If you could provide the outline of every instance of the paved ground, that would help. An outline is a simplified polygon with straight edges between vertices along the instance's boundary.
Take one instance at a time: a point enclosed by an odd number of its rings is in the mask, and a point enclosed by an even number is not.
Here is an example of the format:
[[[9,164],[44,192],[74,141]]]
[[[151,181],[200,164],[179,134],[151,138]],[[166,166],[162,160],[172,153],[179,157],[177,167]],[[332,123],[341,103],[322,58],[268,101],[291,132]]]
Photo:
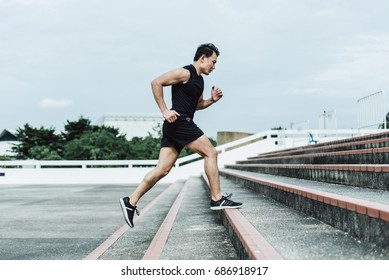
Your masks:
[[[117,230],[125,224],[119,203],[119,199],[133,190],[135,186],[113,185],[42,185],[14,186],[0,185],[0,260],[82,260],[101,244]],[[180,209],[178,219],[173,229],[166,250],[161,258],[165,259],[236,259],[237,257],[224,227],[216,212],[209,210],[209,196],[200,178],[192,178],[182,209]],[[135,228],[129,230],[114,244],[104,254],[100,259],[126,260],[142,258],[151,241],[185,181],[181,181],[172,185],[160,184],[154,187],[138,204],[141,214],[136,222]],[[142,208],[168,188],[160,201],[147,212],[142,212]]]
[[[43,259],[47,260],[56,259],[64,260],[73,259],[77,260],[82,259],[114,232],[124,224],[121,210],[118,202],[119,198],[129,193],[134,186],[116,185],[112,186],[104,185],[50,185],[10,186],[0,185],[0,260],[26,260]],[[154,188],[159,191],[164,188]]]

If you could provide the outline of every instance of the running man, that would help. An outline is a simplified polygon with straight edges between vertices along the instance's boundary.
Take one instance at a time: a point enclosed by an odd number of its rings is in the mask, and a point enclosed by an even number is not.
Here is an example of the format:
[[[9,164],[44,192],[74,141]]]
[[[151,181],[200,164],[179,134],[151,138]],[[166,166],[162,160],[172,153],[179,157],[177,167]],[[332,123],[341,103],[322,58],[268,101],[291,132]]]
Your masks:
[[[239,208],[243,203],[231,201],[229,196],[222,196],[220,188],[219,172],[217,161],[217,152],[208,138],[203,132],[193,121],[195,111],[204,109],[217,102],[222,98],[223,94],[220,88],[213,86],[211,90],[211,96],[208,100],[203,98],[204,81],[202,75],[209,75],[215,68],[220,52],[212,43],[199,45],[195,54],[193,63],[182,68],[172,70],[158,77],[151,82],[152,91],[156,102],[165,120],[163,124],[161,146],[158,163],[156,167],[146,175],[141,183],[129,197],[120,198],[120,202],[126,222],[130,227],[134,227],[133,220],[134,212],[139,213],[136,206],[140,198],[147,192],[161,179],[168,174],[175,163],[181,151],[185,146],[202,156],[204,159],[204,166],[205,172],[210,184],[211,196],[210,210],[218,210],[228,208]],[[172,108],[168,109],[164,99],[163,88],[167,86],[171,86],[172,92]]]

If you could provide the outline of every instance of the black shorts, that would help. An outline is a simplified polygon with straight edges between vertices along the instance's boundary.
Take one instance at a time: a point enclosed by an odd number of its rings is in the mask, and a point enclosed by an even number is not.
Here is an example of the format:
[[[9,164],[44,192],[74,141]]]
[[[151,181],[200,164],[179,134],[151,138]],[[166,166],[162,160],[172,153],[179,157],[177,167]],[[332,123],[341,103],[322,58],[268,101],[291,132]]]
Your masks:
[[[188,144],[192,142],[200,137],[205,134],[190,118],[180,117],[172,123],[170,123],[165,120],[163,124],[161,144],[161,148],[164,147],[174,147],[179,154],[183,148]]]

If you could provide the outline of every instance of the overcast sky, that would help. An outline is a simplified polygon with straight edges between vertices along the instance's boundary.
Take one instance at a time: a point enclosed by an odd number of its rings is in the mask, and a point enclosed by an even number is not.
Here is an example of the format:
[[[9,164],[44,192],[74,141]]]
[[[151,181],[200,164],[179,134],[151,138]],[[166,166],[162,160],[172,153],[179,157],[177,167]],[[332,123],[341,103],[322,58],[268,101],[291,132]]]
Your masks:
[[[224,96],[221,101],[208,109],[197,113],[196,122],[210,136],[215,136],[217,131],[260,132],[277,126],[288,127],[291,122],[309,121],[311,129],[318,128],[318,116],[325,111],[336,110],[338,128],[356,128],[358,123],[357,99],[380,90],[389,91],[389,1],[329,0],[324,1],[306,0],[195,0],[143,1],[123,0],[0,0],[0,129],[14,129],[27,123],[36,126],[54,127],[61,131],[67,120],[77,120],[81,115],[95,121],[105,113],[160,114],[151,92],[150,81],[166,71],[192,63],[195,50],[200,43],[213,42],[221,52],[215,71],[205,78],[204,98],[210,97],[210,86],[215,85],[223,89]],[[170,105],[170,89],[165,89],[165,98]]]

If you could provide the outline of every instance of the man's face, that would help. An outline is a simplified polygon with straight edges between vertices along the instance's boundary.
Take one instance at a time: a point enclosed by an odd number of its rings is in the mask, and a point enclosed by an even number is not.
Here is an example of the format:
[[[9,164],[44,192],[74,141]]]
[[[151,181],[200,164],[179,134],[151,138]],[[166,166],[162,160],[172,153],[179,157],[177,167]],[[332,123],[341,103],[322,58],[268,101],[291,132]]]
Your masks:
[[[204,54],[202,61],[202,65],[203,71],[204,74],[209,75],[215,68],[217,62],[217,58],[218,58],[215,52],[213,52],[212,56],[208,57],[207,58]]]

